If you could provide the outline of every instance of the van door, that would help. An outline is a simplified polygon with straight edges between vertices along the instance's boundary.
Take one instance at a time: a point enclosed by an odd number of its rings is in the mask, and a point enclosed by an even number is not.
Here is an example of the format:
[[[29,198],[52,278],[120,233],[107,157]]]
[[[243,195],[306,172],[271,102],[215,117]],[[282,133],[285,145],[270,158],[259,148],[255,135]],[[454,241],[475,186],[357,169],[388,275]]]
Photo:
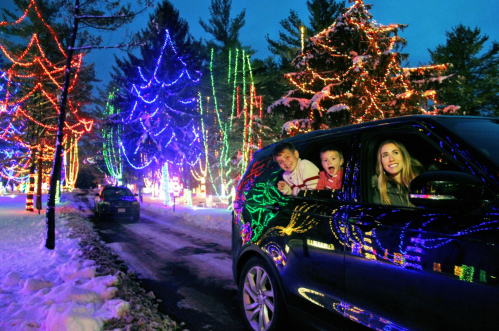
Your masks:
[[[499,245],[498,214],[491,209],[479,212],[437,211],[415,207],[375,204],[369,194],[365,194],[358,208],[351,211],[349,215],[352,235],[358,241],[345,254],[346,304],[373,316],[370,326],[382,329],[381,325],[391,324],[392,328],[430,330],[496,330],[499,320],[495,311],[499,304]],[[445,170],[457,170],[465,168],[455,161],[458,157],[450,156],[437,144],[426,138],[429,133],[416,131],[392,132],[384,128],[385,133],[364,138],[361,166],[366,168],[359,182],[363,192],[372,192],[371,177],[374,165],[373,158],[381,141],[387,138],[395,138],[404,144],[411,154],[417,158],[428,168],[435,165],[430,162],[435,161]]]
[[[323,147],[333,143],[342,149],[344,159],[342,188],[338,190],[315,190],[301,191],[297,197],[292,196],[284,211],[290,215],[290,222],[285,230],[287,239],[286,249],[287,253],[287,264],[284,277],[288,283],[286,287],[288,303],[293,306],[338,327],[344,328],[343,308],[344,294],[344,260],[345,240],[346,220],[345,216],[348,210],[354,202],[350,201],[351,191],[351,182],[358,172],[357,160],[358,148],[354,140],[347,136],[341,137],[327,137],[317,141],[310,142],[300,150],[300,156],[315,163],[323,171],[320,161],[320,152]]]

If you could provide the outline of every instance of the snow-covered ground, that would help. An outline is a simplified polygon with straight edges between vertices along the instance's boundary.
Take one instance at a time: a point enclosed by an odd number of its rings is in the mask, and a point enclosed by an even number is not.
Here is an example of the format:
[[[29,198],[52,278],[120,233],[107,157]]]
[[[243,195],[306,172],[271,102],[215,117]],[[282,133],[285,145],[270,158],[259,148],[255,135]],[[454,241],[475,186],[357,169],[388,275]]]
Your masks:
[[[130,313],[130,306],[128,302],[115,297],[119,280],[116,275],[96,276],[96,261],[84,259],[78,239],[71,238],[71,228],[68,224],[68,218],[75,213],[81,213],[81,207],[70,198],[56,207],[56,246],[54,250],[46,249],[44,235],[46,230],[45,219],[45,195],[42,214],[24,211],[26,195],[20,194],[6,194],[0,197],[0,331],[15,330],[90,331],[101,330],[106,321],[125,316]],[[146,195],[142,204],[143,213],[163,216],[174,216],[185,226],[202,229],[218,237],[229,238],[231,229],[231,212],[224,209],[193,207],[176,205],[174,213],[172,207],[165,207],[161,201]],[[160,222],[162,217],[156,217]]]
[[[152,198],[150,194],[144,194],[141,206],[142,210],[154,212],[167,216],[181,216],[185,225],[203,230],[216,235],[227,238],[231,236],[231,229],[232,211],[221,208],[212,208],[196,206],[189,207],[182,204],[175,204],[175,212],[173,211],[173,207],[165,206],[164,207],[162,199]]]
[[[0,200],[0,330],[58,330],[85,331],[101,330],[104,322],[112,318],[125,315],[129,309],[129,304],[122,300],[114,298],[117,277],[112,275],[96,277],[95,261],[82,259],[78,240],[69,238],[69,228],[64,213],[73,208],[67,204],[58,205],[56,220],[56,246],[54,250],[44,248],[45,218],[45,210],[41,214],[24,211],[25,195],[17,194],[5,194]]]

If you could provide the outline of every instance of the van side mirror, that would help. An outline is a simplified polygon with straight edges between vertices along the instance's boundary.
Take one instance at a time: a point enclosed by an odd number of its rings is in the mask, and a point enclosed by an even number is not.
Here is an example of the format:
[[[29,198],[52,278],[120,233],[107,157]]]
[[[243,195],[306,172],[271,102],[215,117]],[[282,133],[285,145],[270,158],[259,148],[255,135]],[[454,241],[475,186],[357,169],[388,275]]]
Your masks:
[[[409,200],[413,205],[431,208],[437,208],[465,210],[471,210],[476,209],[494,199],[492,192],[488,189],[484,183],[474,176],[467,173],[447,171],[434,171],[423,173],[416,177],[409,185]]]

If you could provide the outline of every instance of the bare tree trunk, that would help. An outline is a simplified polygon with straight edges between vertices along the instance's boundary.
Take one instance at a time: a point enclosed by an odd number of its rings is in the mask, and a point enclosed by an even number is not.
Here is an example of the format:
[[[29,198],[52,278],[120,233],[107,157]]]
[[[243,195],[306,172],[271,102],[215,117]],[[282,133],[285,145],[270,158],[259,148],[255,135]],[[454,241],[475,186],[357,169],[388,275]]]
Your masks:
[[[50,180],[50,184],[47,205],[46,220],[47,230],[45,247],[49,249],[55,249],[55,202],[57,186],[57,182],[61,175],[62,154],[63,150],[62,145],[64,124],[66,115],[65,110],[67,99],[70,80],[71,63],[78,27],[79,5],[79,0],[75,0],[75,8],[73,28],[69,47],[68,47],[66,63],[65,77],[60,104],[60,111],[58,121],[58,129],[56,141],[56,146]]]

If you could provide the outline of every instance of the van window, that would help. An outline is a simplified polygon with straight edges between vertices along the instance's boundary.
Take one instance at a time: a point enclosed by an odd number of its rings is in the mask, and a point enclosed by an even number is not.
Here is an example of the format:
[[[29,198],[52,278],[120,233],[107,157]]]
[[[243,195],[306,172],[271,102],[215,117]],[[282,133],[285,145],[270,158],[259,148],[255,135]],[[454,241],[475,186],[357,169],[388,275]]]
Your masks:
[[[347,169],[350,169],[352,153],[352,149],[349,145],[349,137],[323,137],[323,138],[309,143],[296,146],[300,159],[309,161],[315,165],[318,169],[316,184],[313,190],[310,188],[298,191],[297,195],[303,197],[336,199],[341,200],[345,200],[346,185]],[[275,186],[278,182],[283,180],[284,170],[279,168],[280,171]]]
[[[371,137],[362,153],[363,164],[366,168],[364,172],[367,175],[363,178],[365,190],[364,201],[378,203],[379,193],[378,173],[383,172],[382,176],[387,180],[387,190],[391,191],[392,196],[398,203],[391,203],[394,205],[409,206],[407,195],[408,191],[405,187],[399,186],[396,193],[394,182],[389,180],[397,176],[402,179],[402,168],[407,167],[409,164],[402,155],[407,153],[413,161],[409,163],[415,175],[428,171],[462,171],[462,167],[442,150],[424,137],[416,133],[407,133],[393,132]],[[378,152],[381,145],[388,142],[380,152],[385,152],[381,156],[380,163],[378,163]],[[387,164],[382,164],[384,159]]]

